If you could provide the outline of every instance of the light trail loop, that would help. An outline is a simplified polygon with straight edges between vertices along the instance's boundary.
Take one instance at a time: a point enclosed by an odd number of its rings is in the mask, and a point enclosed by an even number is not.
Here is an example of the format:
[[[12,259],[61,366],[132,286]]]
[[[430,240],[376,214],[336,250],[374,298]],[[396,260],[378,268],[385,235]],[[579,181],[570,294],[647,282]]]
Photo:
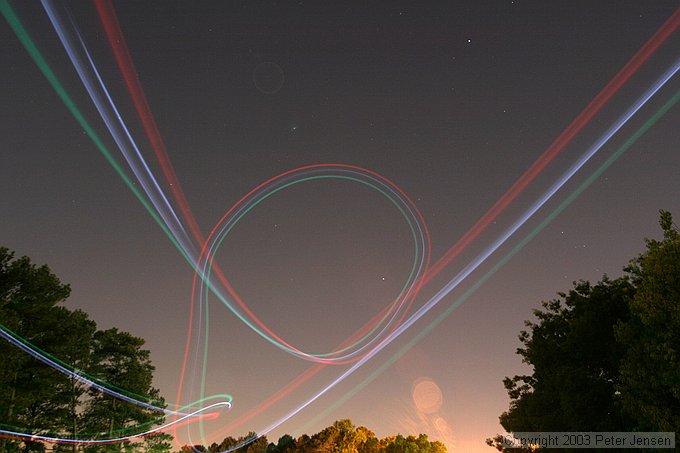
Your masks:
[[[211,232],[199,257],[194,284],[199,290],[195,298],[205,304],[211,291],[245,324],[272,344],[300,358],[326,364],[345,364],[356,360],[360,355],[364,354],[392,329],[396,327],[418,293],[422,285],[422,278],[429,262],[430,244],[429,234],[423,218],[414,203],[394,184],[378,174],[356,166],[337,164],[326,164],[303,167],[282,174],[256,187],[234,205],[220,220]],[[382,314],[364,334],[351,344],[327,353],[313,353],[305,352],[285,341],[257,318],[225,278],[212,272],[214,257],[223,241],[238,222],[253,208],[272,195],[291,186],[309,181],[332,179],[351,181],[369,187],[388,199],[398,210],[410,229],[413,241],[413,262],[407,279],[398,295]],[[228,294],[224,294],[221,287],[217,286],[218,281]],[[199,278],[204,284],[196,285]]]

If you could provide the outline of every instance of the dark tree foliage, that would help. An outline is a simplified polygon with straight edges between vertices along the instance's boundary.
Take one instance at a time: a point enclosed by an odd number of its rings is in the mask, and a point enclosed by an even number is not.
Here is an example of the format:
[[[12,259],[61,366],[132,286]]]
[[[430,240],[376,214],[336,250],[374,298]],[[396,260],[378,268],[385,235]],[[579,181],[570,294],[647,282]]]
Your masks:
[[[114,329],[98,331],[95,323],[81,310],[71,310],[59,305],[69,296],[70,288],[64,284],[45,266],[37,267],[26,257],[16,259],[8,249],[0,247],[0,328],[66,365],[147,399],[155,399],[162,403],[158,390],[151,386],[153,369],[148,352],[142,348],[144,340]],[[62,437],[84,437],[109,436],[129,427],[153,421],[158,415],[89,390],[82,382],[57,371],[6,341],[0,340],[0,425],[32,434],[58,435]],[[143,442],[85,448],[92,451],[120,451],[122,447],[133,447],[138,451],[170,452],[169,434],[146,437]],[[0,453],[19,451],[24,452],[45,451],[45,445],[41,442],[0,439]],[[84,450],[76,445],[56,445],[52,450],[60,452]],[[145,426],[145,431],[152,427],[152,423]]]
[[[622,414],[620,402],[616,392],[619,384],[618,369],[625,351],[614,339],[614,325],[629,318],[628,302],[635,290],[627,278],[612,280],[605,278],[595,286],[581,281],[567,294],[560,294],[561,298],[543,303],[543,309],[534,312],[538,322],[526,322],[529,331],[521,331],[520,338],[525,347],[517,349],[523,361],[533,367],[533,375],[505,378],[504,384],[511,399],[510,410],[499,417],[502,425],[508,432],[523,431],[628,431],[632,424]]]
[[[285,434],[279,438],[277,444],[271,443],[267,446],[266,451],[268,453],[289,453],[294,452],[297,446],[295,440],[290,434]]]
[[[14,254],[6,248],[0,248],[0,320],[5,330],[10,330],[38,348],[45,350],[57,340],[66,340],[69,334],[59,327],[53,316],[63,317],[56,306],[70,295],[70,286],[62,284],[47,266],[36,267],[25,257],[14,259]],[[64,378],[6,341],[0,341],[0,423],[9,427],[21,426],[30,431],[38,431],[41,426],[47,429],[55,428],[52,418],[63,406],[60,401],[50,399],[52,391],[50,384],[65,385]],[[19,448],[19,442],[1,438],[0,449],[12,451]],[[23,451],[44,451],[42,443],[28,442],[22,445]]]
[[[676,431],[676,443],[680,434],[680,233],[674,224],[670,213],[662,211],[660,223],[663,233],[663,240],[646,240],[647,250],[632,262],[627,270],[631,275],[637,291],[631,303],[631,318],[617,328],[617,338],[626,347],[627,353],[621,367],[621,381],[620,390],[625,411],[635,420],[637,428],[641,431]]]
[[[517,350],[523,361],[532,367],[533,374],[505,378],[504,383],[510,398],[510,408],[500,416],[501,425],[509,432],[584,431],[618,432],[627,431],[680,431],[680,277],[680,234],[674,225],[670,214],[662,211],[660,220],[664,236],[663,241],[647,240],[647,249],[626,268],[626,276],[613,280],[606,277],[595,285],[582,281],[575,284],[573,289],[554,300],[542,303],[543,309],[534,311],[537,322],[526,321],[527,331],[521,332],[519,337],[524,346]],[[488,444],[502,451],[501,436],[486,440]]]
[[[152,383],[154,367],[151,363],[149,350],[142,349],[144,340],[113,328],[103,331],[97,331],[93,337],[92,348],[93,363],[90,370],[91,374],[115,388],[124,389],[132,396],[160,406],[164,406],[157,389],[152,387]],[[161,423],[163,419],[162,414],[125,402],[106,394],[93,390],[84,407],[84,417],[87,421],[87,428],[89,432],[108,437],[116,437],[140,433],[149,430],[149,422]],[[132,449],[138,450],[142,448],[140,442],[125,442],[111,444],[104,447],[98,446],[85,449],[88,451],[97,452],[101,451],[116,452]]]

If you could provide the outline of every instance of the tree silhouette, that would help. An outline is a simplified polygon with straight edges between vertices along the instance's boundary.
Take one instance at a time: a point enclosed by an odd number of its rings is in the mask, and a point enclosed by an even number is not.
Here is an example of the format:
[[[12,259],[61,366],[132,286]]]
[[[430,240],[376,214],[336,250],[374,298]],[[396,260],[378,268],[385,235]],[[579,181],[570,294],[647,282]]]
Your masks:
[[[121,389],[163,404],[158,391],[151,386],[154,368],[151,363],[148,351],[142,349],[145,340],[114,329],[98,331],[95,323],[82,310],[71,310],[59,305],[70,295],[70,287],[60,282],[47,266],[36,267],[27,257],[15,259],[14,254],[6,248],[0,247],[0,324],[5,335],[17,339],[77,372],[83,372],[101,379]],[[55,435],[72,438],[83,437],[110,436],[132,426],[147,423],[146,431],[159,416],[87,388],[81,381],[56,370],[26,353],[7,341],[0,341],[0,424],[25,433]],[[31,440],[22,441],[2,438],[0,442],[0,453],[19,451],[45,451],[44,443]],[[170,450],[169,435],[159,433],[133,445],[139,450],[161,452]],[[89,451],[120,451],[121,444],[83,448]],[[54,446],[54,451],[61,452],[83,449],[75,444]]]
[[[529,330],[521,332],[519,337],[524,346],[517,350],[523,361],[533,368],[532,374],[505,378],[504,383],[511,401],[509,409],[500,416],[501,425],[509,432],[592,431],[680,431],[680,259],[680,234],[674,225],[670,213],[662,211],[660,221],[664,237],[663,241],[647,240],[647,250],[625,267],[626,275],[615,280],[605,277],[595,285],[582,281],[575,284],[573,289],[554,300],[542,303],[543,309],[534,311],[537,322],[526,321]],[[488,445],[504,451],[502,435],[487,440]]]
[[[628,322],[618,326],[617,338],[628,350],[621,367],[621,384],[619,388],[626,413],[635,419],[637,428],[641,431],[673,431],[680,434],[680,233],[674,224],[670,213],[662,211],[660,221],[664,240],[646,240],[647,250],[634,260],[626,270],[631,274],[637,291],[631,302],[631,316]]]

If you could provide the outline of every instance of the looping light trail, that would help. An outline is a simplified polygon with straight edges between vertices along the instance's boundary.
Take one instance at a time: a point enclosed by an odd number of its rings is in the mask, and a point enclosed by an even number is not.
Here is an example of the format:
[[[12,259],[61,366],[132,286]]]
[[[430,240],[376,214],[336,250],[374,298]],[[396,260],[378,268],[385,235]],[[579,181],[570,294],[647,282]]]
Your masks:
[[[369,348],[389,327],[394,325],[416,295],[420,287],[418,283],[427,266],[430,246],[428,233],[422,216],[413,202],[394,184],[377,174],[355,166],[335,164],[333,165],[314,165],[300,168],[280,175],[255,188],[232,207],[219,221],[209,236],[200,256],[195,278],[203,281],[205,285],[200,285],[199,300],[206,301],[210,292],[214,293],[236,316],[257,333],[271,343],[301,358],[327,364],[337,363],[344,364],[355,359]],[[352,344],[328,353],[306,353],[284,341],[261,322],[241,299],[232,286],[225,280],[220,279],[232,298],[238,304],[238,308],[213,285],[212,273],[214,256],[223,241],[235,225],[253,208],[277,192],[297,184],[313,180],[326,180],[328,179],[346,180],[365,185],[378,192],[386,198],[397,208],[408,225],[413,238],[414,258],[408,277],[398,296],[387,308],[382,317],[363,337]],[[365,344],[358,346],[365,340]],[[356,350],[350,351],[356,346]]]

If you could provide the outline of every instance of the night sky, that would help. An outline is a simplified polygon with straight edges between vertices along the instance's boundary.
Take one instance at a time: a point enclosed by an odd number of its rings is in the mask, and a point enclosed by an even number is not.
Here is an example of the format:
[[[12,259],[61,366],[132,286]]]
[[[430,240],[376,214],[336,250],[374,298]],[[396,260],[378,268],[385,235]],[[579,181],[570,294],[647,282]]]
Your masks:
[[[439,260],[502,196],[675,11],[678,1],[509,1],[385,2],[230,1],[226,2],[115,2],[114,8],[142,86],[181,186],[201,230],[207,235],[234,203],[257,185],[285,171],[313,164],[347,164],[374,171],[398,186],[418,206],[431,237],[430,263]],[[430,311],[346,380],[266,435],[275,442],[281,434],[311,434],[343,417],[380,435],[425,433],[456,451],[490,451],[483,440],[503,431],[497,418],[509,405],[502,378],[527,371],[516,354],[519,332],[536,307],[579,280],[618,276],[626,262],[644,249],[644,237],[659,237],[658,211],[665,208],[680,217],[679,106],[672,108],[525,246],[520,243],[633,135],[680,87],[680,76],[670,80],[577,174],[467,278]],[[156,369],[155,384],[170,403],[175,401],[186,339],[194,271],[69,112],[5,21],[0,26],[2,94],[0,101],[0,244],[49,267],[73,289],[66,306],[86,310],[102,329],[115,326],[146,339]],[[347,179],[314,179],[274,193],[243,217],[221,244],[214,260],[252,311],[285,340],[307,352],[329,352],[392,301],[400,293],[416,255],[411,231],[397,208],[379,192]],[[272,406],[235,427],[242,417],[313,365],[266,342],[213,297],[209,304],[210,335],[205,395],[227,393],[233,397],[233,408],[205,426],[205,439],[194,428],[191,440],[201,444],[264,430],[338,377],[349,365],[330,365]],[[413,304],[418,308],[499,237],[680,57],[680,32],[674,32],[544,170],[462,253],[424,286]],[[165,193],[171,195],[121,76],[95,7],[88,2],[68,2],[60,11],[70,13],[122,117]],[[10,3],[83,115],[122,166],[123,161],[39,2]],[[518,245],[518,252],[422,339],[418,335]],[[197,399],[188,376],[181,405]],[[189,438],[186,429],[178,434],[183,443]]]

